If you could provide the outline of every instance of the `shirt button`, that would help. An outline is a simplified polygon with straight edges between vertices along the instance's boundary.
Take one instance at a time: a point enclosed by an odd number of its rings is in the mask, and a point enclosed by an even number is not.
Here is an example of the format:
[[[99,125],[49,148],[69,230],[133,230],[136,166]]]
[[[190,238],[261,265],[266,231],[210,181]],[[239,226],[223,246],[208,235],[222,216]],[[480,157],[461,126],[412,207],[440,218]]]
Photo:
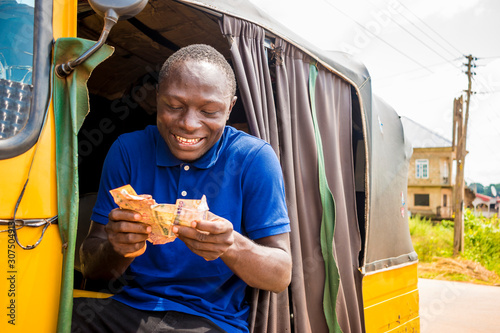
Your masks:
[[[186,191],[182,191],[181,194],[184,198],[187,194],[187,192]]]
[[[190,169],[189,165],[185,165],[184,168],[185,171],[188,171]]]

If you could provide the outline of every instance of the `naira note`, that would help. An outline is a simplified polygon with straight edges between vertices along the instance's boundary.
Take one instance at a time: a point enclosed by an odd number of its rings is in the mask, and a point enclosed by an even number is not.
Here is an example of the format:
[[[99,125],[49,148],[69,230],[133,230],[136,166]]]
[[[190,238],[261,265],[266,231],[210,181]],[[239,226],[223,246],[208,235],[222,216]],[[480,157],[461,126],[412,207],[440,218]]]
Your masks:
[[[154,244],[164,244],[173,241],[175,238],[175,234],[173,238],[171,232],[165,234],[164,230],[158,221],[158,219],[153,216],[152,206],[158,205],[151,195],[138,195],[130,185],[125,185],[123,186],[109,191],[113,197],[115,202],[120,208],[136,211],[141,215],[141,222],[143,222],[150,225],[152,230],[148,238],[148,241]]]

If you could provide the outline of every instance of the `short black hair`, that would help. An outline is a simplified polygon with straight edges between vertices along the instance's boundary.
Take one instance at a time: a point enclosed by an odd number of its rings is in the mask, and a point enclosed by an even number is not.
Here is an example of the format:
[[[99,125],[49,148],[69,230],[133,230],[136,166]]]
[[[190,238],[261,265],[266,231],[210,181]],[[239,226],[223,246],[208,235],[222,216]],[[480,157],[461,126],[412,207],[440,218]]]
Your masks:
[[[233,97],[236,93],[236,81],[234,71],[221,53],[211,46],[204,44],[194,44],[187,46],[180,49],[170,56],[164,63],[159,73],[158,82],[159,84],[169,76],[170,72],[176,65],[190,60],[202,62],[205,62],[216,65],[225,74],[230,91]]]

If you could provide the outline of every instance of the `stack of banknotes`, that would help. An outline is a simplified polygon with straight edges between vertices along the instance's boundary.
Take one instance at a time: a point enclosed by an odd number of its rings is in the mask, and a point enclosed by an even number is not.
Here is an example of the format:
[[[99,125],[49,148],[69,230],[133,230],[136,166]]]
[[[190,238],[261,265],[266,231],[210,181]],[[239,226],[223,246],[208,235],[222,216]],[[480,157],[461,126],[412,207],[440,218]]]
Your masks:
[[[152,230],[147,240],[154,244],[163,244],[174,241],[176,237],[172,230],[173,225],[182,225],[191,227],[193,221],[207,220],[209,217],[209,208],[204,194],[200,200],[184,199],[177,199],[176,204],[159,204],[153,199],[151,195],[145,194],[138,195],[130,185],[123,186],[109,191],[113,197],[116,204],[121,208],[135,211],[141,214],[141,222],[151,225]]]

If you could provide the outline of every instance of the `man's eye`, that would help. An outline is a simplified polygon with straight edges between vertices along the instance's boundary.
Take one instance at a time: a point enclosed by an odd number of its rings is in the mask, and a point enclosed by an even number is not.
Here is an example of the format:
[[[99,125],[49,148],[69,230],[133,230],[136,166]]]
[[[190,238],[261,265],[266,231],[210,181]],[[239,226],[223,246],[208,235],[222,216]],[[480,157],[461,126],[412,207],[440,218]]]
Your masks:
[[[168,105],[168,108],[175,111],[179,111],[183,109],[182,108],[181,106],[176,106]]]
[[[201,113],[208,116],[214,116],[219,112],[215,111],[202,110]]]

